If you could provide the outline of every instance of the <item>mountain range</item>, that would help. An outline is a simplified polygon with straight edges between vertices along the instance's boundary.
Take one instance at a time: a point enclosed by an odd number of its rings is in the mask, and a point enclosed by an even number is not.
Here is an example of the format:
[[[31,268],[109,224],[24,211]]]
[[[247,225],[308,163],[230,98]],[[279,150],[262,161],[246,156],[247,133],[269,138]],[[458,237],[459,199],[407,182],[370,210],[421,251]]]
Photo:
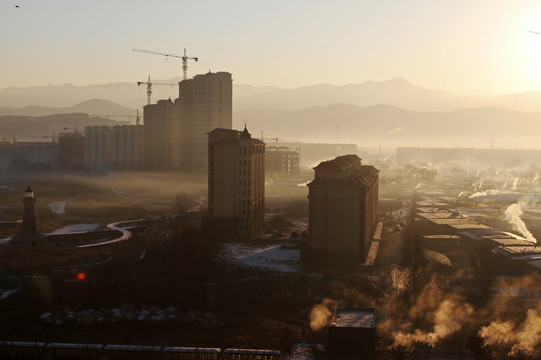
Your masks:
[[[466,97],[443,90],[432,90],[418,86],[402,78],[395,78],[387,81],[338,86],[325,84],[286,89],[270,86],[255,86],[243,84],[234,84],[234,99],[233,128],[242,129],[245,123],[255,137],[267,137],[290,141],[297,141],[353,143],[363,146],[377,147],[378,142],[395,146],[455,146],[488,147],[492,142],[499,147],[539,147],[536,136],[541,130],[541,113],[537,111],[537,104],[541,102],[541,92],[531,92],[494,96],[474,96]],[[139,108],[146,103],[145,86],[128,83],[114,83],[79,87],[71,85],[19,88],[8,88],[0,90],[0,137],[10,137],[15,131],[18,135],[41,136],[51,133],[51,129],[63,129],[66,117],[51,115],[72,113],[71,128],[82,113],[92,115],[78,123],[79,128],[92,123],[93,116],[118,120],[126,120],[133,123],[135,119],[135,108]],[[163,98],[160,91],[172,91],[172,97],[176,96],[176,88],[154,86],[153,99]],[[34,125],[29,125],[29,120],[21,116],[33,116]],[[42,129],[37,122],[50,124]],[[53,125],[56,117],[59,126]],[[170,79],[171,84],[180,79]],[[20,129],[28,125],[28,129]]]
[[[77,129],[81,134],[85,126],[100,125],[112,126],[119,125],[126,125],[127,122],[97,117],[91,117],[84,113],[71,113],[67,114],[58,114],[46,116],[0,116],[0,141],[5,139],[10,140],[15,136],[18,141],[51,141],[52,137],[63,132],[72,132]]]
[[[416,85],[402,78],[394,78],[383,82],[368,81],[360,84],[340,85],[321,84],[288,89],[271,86],[256,86],[233,83],[233,106],[236,111],[259,109],[276,110],[297,110],[317,106],[324,106],[336,103],[345,103],[365,107],[384,104],[414,111],[450,111],[467,108],[476,108],[490,106],[521,111],[541,111],[541,92],[533,91],[521,93],[492,96],[466,96],[442,90],[433,90]],[[0,89],[0,107],[10,107],[13,112],[30,105],[63,108],[67,108],[91,99],[105,99],[130,109],[139,109],[147,104],[146,85],[137,86],[137,82],[119,82],[99,85],[75,86],[70,84],[27,87],[12,87]],[[178,86],[163,85],[159,86],[153,85],[152,90],[152,104],[159,99],[178,98]],[[166,80],[151,80],[155,83],[178,84],[179,77]],[[2,110],[1,115],[14,115]]]
[[[59,107],[43,106],[29,105],[22,108],[6,107],[0,107],[0,116],[4,115],[27,116],[45,116],[57,114],[84,113],[91,115],[120,115],[121,117],[132,116],[135,118],[136,115],[134,110],[117,104],[111,101],[96,99],[91,99],[69,107]]]
[[[450,111],[413,111],[387,105],[364,107],[348,104],[332,104],[297,110],[261,110],[239,111],[234,113],[233,128],[241,129],[246,125],[253,136],[266,139],[293,140],[304,142],[353,143],[365,147],[377,148],[381,142],[386,146],[420,146],[488,148],[493,144],[500,148],[540,148],[538,135],[541,131],[541,113],[523,112],[491,107]]]

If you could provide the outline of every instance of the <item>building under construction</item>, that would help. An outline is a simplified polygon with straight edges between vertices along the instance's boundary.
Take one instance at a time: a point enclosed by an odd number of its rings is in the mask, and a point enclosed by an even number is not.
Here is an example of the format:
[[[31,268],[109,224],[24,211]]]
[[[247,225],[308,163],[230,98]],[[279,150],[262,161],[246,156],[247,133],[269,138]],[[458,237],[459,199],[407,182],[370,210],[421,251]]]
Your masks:
[[[299,172],[300,154],[300,150],[293,151],[289,148],[284,146],[267,146],[265,153],[265,169],[267,174],[295,174]]]

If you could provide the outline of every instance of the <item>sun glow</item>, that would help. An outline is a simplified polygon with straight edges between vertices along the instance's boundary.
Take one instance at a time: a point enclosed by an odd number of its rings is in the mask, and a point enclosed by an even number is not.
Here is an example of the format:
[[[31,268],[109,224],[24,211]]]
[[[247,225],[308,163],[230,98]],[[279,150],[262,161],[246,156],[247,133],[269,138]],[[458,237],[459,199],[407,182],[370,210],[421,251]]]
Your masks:
[[[523,15],[518,17],[513,33],[513,38],[514,46],[510,47],[514,54],[516,70],[516,85],[526,90],[541,90],[541,5],[536,4],[528,7]]]

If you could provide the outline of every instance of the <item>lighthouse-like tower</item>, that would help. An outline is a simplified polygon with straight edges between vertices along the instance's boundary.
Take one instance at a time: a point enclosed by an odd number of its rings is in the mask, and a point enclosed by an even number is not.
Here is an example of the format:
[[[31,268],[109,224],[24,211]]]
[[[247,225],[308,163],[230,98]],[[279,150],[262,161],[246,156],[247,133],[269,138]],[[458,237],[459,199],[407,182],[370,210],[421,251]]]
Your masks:
[[[38,235],[37,220],[35,207],[36,199],[34,196],[34,191],[29,185],[25,192],[23,200],[22,198],[23,208],[23,215],[20,236],[25,237],[32,237]]]

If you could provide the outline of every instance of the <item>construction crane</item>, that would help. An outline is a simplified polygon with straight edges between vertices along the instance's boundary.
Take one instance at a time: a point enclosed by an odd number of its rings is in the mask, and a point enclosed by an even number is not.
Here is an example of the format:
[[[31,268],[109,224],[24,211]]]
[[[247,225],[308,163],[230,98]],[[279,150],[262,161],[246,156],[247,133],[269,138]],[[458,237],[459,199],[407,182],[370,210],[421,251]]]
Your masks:
[[[277,137],[264,137],[263,135],[263,131],[261,131],[261,136],[260,140],[262,141],[267,140],[273,140],[277,142],[279,141],[279,138]]]
[[[140,82],[142,81],[137,82],[137,85],[147,84],[147,104],[150,105],[151,103],[152,85],[166,85],[175,86],[175,84],[171,83],[152,83],[150,80],[150,74],[148,77],[148,81],[146,82]]]
[[[76,122],[75,125],[75,127],[64,127],[63,130],[73,130],[73,133],[78,134],[78,122]]]
[[[169,57],[174,57],[182,59],[183,79],[186,80],[187,78],[188,60],[193,60],[198,61],[198,57],[188,57],[186,53],[186,49],[184,47],[184,55],[182,56],[173,54],[169,54],[157,52],[146,50],[136,49],[132,49],[132,51],[135,51],[164,56]]]

